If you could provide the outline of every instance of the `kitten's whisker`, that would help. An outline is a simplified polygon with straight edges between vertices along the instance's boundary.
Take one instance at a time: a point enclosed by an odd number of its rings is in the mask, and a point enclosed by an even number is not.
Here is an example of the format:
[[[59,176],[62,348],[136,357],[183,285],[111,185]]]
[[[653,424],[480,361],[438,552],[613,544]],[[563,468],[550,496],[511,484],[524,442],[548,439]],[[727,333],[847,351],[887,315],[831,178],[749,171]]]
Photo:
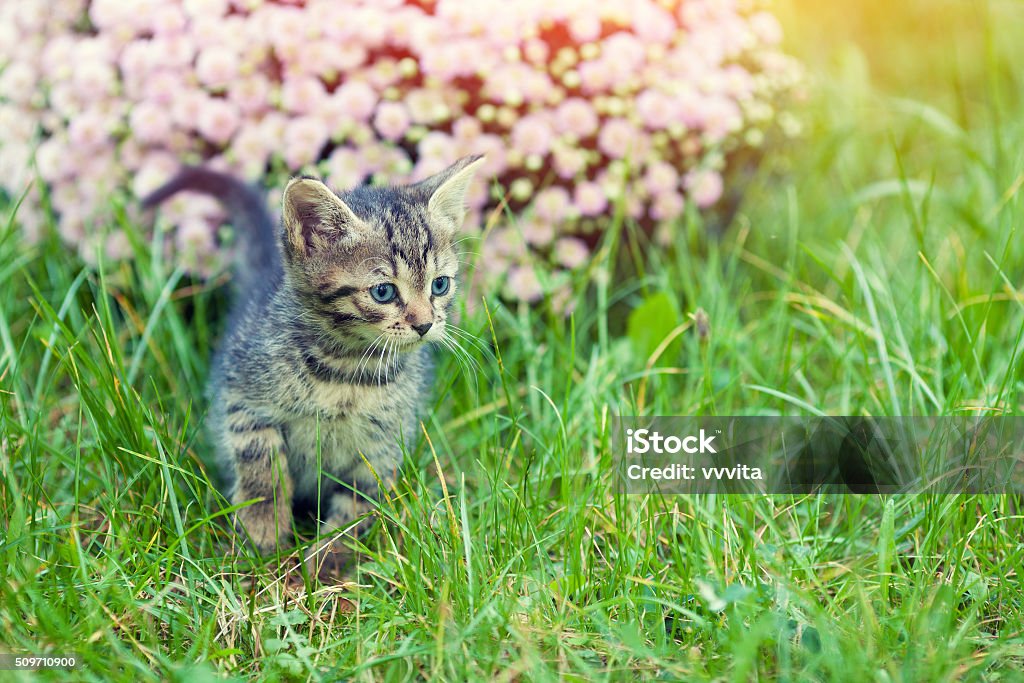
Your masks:
[[[387,379],[387,366],[385,361],[385,357],[391,349],[394,338],[389,335],[386,340],[379,359],[377,369],[378,388],[384,384],[383,379]],[[384,374],[382,375],[382,366]]]
[[[463,347],[458,339],[454,337],[448,337],[449,340],[458,351],[475,370],[478,373],[482,373],[483,369],[477,360]]]
[[[377,356],[375,375],[376,375],[378,387],[381,385],[381,370],[384,354],[390,342],[390,337],[386,337],[382,346],[378,358]]]
[[[361,267],[368,262],[375,261],[379,261],[388,267],[390,271],[390,264],[387,260],[382,257],[368,257],[359,263],[359,267]]]
[[[452,344],[450,339],[443,337],[438,340],[451,354],[452,358],[454,358],[458,366],[460,372],[469,380],[469,374],[464,361]]]
[[[475,393],[479,393],[479,376],[482,371],[474,359],[465,352],[452,337],[445,337],[445,346],[452,351],[453,356],[457,361],[464,376],[471,381]]]
[[[470,343],[488,357],[493,359],[494,355],[492,350],[489,345],[482,341],[479,337],[456,325],[449,323],[445,327],[461,339]]]
[[[478,240],[481,238],[477,235],[467,235],[460,238],[452,243],[451,246],[453,248],[464,242],[472,240]]]
[[[384,337],[384,333],[381,333],[367,348],[362,355],[354,373],[356,378],[361,378],[364,368],[371,357],[371,353],[375,347]]]
[[[444,335],[443,339],[447,348],[449,348],[460,364],[464,366],[467,370],[471,369],[475,370],[475,374],[483,371],[479,364],[461,345],[456,338]]]

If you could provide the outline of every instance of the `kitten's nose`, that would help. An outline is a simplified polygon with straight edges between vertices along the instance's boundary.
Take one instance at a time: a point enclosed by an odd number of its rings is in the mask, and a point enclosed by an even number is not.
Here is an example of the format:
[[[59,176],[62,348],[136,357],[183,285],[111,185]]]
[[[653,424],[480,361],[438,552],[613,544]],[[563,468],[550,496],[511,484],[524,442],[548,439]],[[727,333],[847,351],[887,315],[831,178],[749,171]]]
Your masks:
[[[427,333],[432,326],[432,322],[427,322],[422,324],[416,325],[412,325],[412,329],[413,329],[422,337]]]

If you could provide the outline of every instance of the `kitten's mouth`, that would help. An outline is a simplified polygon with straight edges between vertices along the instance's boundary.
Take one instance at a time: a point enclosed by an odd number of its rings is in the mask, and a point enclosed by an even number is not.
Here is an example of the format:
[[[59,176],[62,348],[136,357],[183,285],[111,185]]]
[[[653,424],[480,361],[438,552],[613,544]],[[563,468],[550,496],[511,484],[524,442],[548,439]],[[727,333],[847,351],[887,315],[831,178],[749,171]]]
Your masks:
[[[402,343],[401,349],[407,351],[411,351],[429,343],[427,339],[420,337],[421,338],[407,340]]]

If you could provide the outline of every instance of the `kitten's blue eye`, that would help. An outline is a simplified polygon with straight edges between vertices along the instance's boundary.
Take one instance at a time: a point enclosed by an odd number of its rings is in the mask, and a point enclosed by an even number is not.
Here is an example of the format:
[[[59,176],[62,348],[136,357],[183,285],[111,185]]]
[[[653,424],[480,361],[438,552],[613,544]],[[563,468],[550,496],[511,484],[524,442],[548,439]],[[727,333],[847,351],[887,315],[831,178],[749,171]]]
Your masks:
[[[441,276],[436,278],[432,281],[431,290],[433,295],[438,296],[446,294],[450,288],[450,278],[446,276]]]
[[[381,283],[370,288],[370,293],[374,300],[380,303],[388,303],[394,300],[397,296],[397,290],[394,284],[388,283]]]

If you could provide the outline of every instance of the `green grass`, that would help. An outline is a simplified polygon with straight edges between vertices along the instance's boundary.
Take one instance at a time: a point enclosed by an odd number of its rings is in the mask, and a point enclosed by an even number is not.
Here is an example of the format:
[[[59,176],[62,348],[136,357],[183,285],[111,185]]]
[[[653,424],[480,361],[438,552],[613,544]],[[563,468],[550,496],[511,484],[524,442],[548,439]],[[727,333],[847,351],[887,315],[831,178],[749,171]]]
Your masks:
[[[804,113],[809,130],[804,142],[768,158],[730,229],[708,236],[696,215],[680,223],[677,249],[653,248],[627,227],[625,241],[609,240],[577,283],[576,314],[565,320],[543,306],[509,306],[488,295],[463,321],[491,351],[466,344],[480,371],[442,355],[435,408],[395,493],[382,504],[362,562],[346,585],[286,591],[277,572],[234,550],[225,510],[206,470],[203,384],[228,299],[225,282],[189,283],[162,258],[161,239],[137,240],[134,262],[98,269],[86,268],[51,236],[31,247],[21,242],[13,205],[0,250],[0,650],[76,652],[83,663],[74,676],[88,680],[202,680],[222,675],[273,679],[618,680],[1024,680],[1024,523],[1017,500],[1004,496],[615,496],[608,423],[617,414],[1024,414],[1021,335],[1024,331],[1024,246],[1016,229],[1024,218],[1024,79],[1019,72],[1021,11],[1012,3],[946,5],[932,23],[951,33],[952,57],[914,30],[922,2],[891,13],[921,54],[856,33],[816,35],[818,27],[794,5],[783,8],[796,51],[810,58],[831,45]],[[653,347],[677,327],[680,336],[656,359]],[[707,312],[707,335],[690,324],[697,309]],[[885,61],[898,53],[903,70]]]

